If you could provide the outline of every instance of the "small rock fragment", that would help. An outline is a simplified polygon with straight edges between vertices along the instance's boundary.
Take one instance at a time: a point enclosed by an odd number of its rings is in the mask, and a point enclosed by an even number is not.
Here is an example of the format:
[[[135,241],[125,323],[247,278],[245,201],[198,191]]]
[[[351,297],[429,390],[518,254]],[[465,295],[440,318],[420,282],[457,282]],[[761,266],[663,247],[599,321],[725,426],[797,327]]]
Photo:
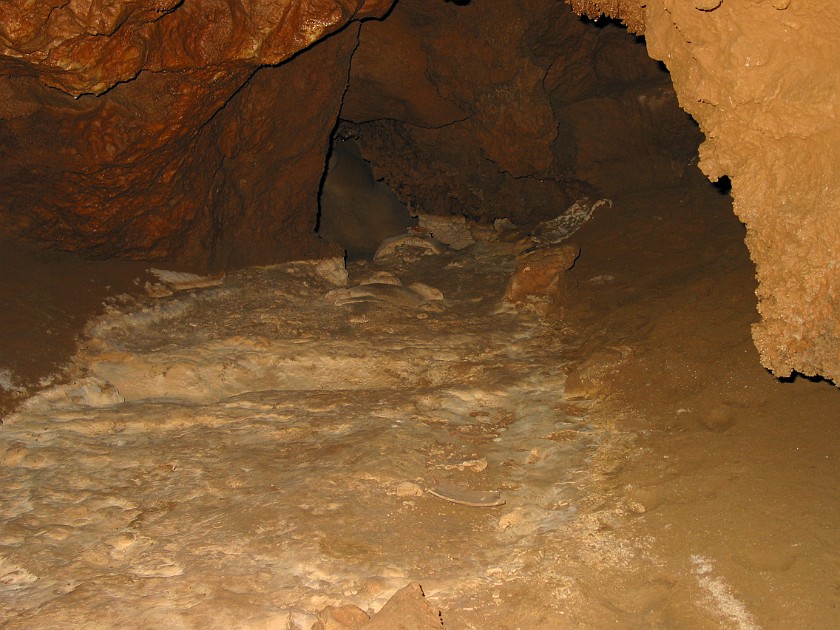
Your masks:
[[[377,614],[373,616],[370,621],[359,627],[365,630],[438,630],[444,626],[440,611],[433,608],[427,601],[421,586],[417,583],[411,583],[393,595]]]
[[[346,287],[348,283],[348,274],[343,258],[330,258],[318,261],[315,265],[315,271],[322,279],[336,287]]]
[[[396,496],[403,498],[416,497],[424,495],[424,491],[418,484],[406,481],[400,483],[396,488],[395,492]]]
[[[386,271],[377,271],[370,276],[360,281],[358,285],[379,284],[389,284],[399,286],[403,285],[402,284],[401,280],[393,273]]]
[[[318,614],[318,621],[312,626],[311,630],[358,630],[364,626],[370,619],[369,615],[355,605],[345,605],[340,607],[328,606]]]
[[[426,255],[436,255],[441,254],[446,250],[444,245],[438,241],[432,238],[418,236],[408,234],[386,239],[377,250],[374,256],[374,260],[378,260],[390,257],[400,257],[409,260],[413,260]]]
[[[564,245],[543,248],[523,254],[518,257],[518,266],[512,277],[505,294],[505,300],[514,303],[526,301],[529,296],[546,297],[554,295],[560,290],[562,273],[572,267],[580,252],[578,246]]]
[[[409,285],[409,288],[427,301],[436,301],[443,300],[444,296],[440,290],[420,282],[416,282]]]
[[[419,225],[429,231],[433,237],[455,250],[461,250],[476,242],[470,230],[465,217],[461,215],[455,216],[445,216],[429,215],[418,213]]]

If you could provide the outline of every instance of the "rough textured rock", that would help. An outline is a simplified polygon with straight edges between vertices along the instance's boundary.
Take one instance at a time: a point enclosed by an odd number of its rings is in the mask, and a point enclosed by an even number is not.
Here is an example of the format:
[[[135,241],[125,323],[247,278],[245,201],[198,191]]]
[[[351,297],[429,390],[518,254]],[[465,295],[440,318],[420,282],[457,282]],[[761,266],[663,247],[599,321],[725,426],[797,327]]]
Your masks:
[[[382,15],[392,4],[391,0],[308,0],[301,2],[282,0],[205,0],[199,3],[179,0],[104,0],[89,2],[50,0],[34,3],[28,0],[1,0],[0,5],[0,73],[12,76],[35,76],[44,84],[76,97],[85,94],[102,94],[119,83],[130,81],[143,71],[187,71],[211,67],[253,69],[262,65],[280,63],[345,25],[350,19]]]
[[[727,174],[731,180],[735,212],[747,226],[747,245],[757,268],[760,321],[752,332],[764,366],[780,377],[795,371],[808,375],[820,374],[840,384],[840,270],[837,263],[840,238],[840,127],[837,123],[840,79],[834,70],[840,63],[840,49],[835,45],[840,19],[828,6],[810,2],[735,2],[727,0],[712,10],[700,10],[689,4],[663,0],[647,4],[646,33],[650,54],[668,64],[682,106],[698,120],[707,138],[700,150],[700,168],[714,181]]]
[[[580,250],[577,246],[569,245],[546,247],[525,253],[517,257],[517,267],[506,290],[505,299],[514,303],[527,301],[529,297],[549,297],[554,296],[562,290],[562,274],[569,269],[580,254]]]
[[[753,326],[753,336],[764,366],[778,376],[789,376],[795,371],[809,376],[820,375],[840,383],[840,272],[837,267],[840,217],[840,166],[840,128],[836,123],[839,80],[834,70],[840,60],[835,41],[840,29],[840,19],[826,6],[807,1],[775,0],[740,2],[729,0],[698,0],[692,3],[661,0],[646,3],[644,18],[625,18],[636,10],[636,0],[570,0],[576,11],[596,18],[600,13],[624,19],[633,30],[645,33],[649,54],[668,65],[681,106],[698,121],[706,137],[700,149],[700,168],[714,182],[727,175],[731,181],[735,212],[747,227],[747,244],[757,270],[760,322]]]
[[[370,620],[370,616],[358,607],[351,605],[346,605],[342,606],[328,606],[317,614],[318,622],[315,623],[310,630],[358,630],[366,623]]]
[[[433,609],[426,600],[421,586],[416,582],[408,585],[396,593],[370,621],[362,627],[366,630],[432,630],[443,628],[440,612]]]
[[[364,22],[352,66],[350,83],[340,117],[351,122],[344,130],[357,135],[364,154],[401,197],[423,213],[460,214],[490,220],[504,216],[519,224],[554,218],[576,200],[597,188],[608,193],[679,181],[701,140],[678,106],[667,76],[622,29],[610,24],[597,29],[577,18],[566,5],[548,0],[499,0],[490,12],[481,2],[465,5],[402,0],[385,20]],[[643,174],[635,165],[640,159],[648,165]]]
[[[730,176],[736,212],[748,228],[747,242],[757,267],[760,322],[753,331],[764,365],[780,377],[797,371],[840,379],[840,278],[836,267],[839,217],[836,106],[839,19],[826,7],[807,0],[653,0],[570,0],[573,9],[552,0],[499,0],[492,5],[402,0],[385,21],[366,21],[358,48],[354,20],[385,15],[392,0],[253,0],[193,2],[134,0],[87,2],[0,0],[0,232],[29,236],[94,255],[160,259],[195,267],[229,267],[337,253],[314,236],[317,190],[354,52],[351,80],[340,114],[378,171],[405,201],[426,214],[460,214],[482,219],[506,217],[519,224],[554,218],[581,195],[676,183],[688,171],[698,136],[685,122],[667,79],[621,29],[612,24],[587,24],[572,13],[614,17],[645,36],[650,55],[668,65],[681,106],[699,122],[707,138],[700,151],[700,166],[711,179]]]
[[[82,7],[74,3],[41,3],[32,11],[25,2],[0,2],[3,13],[0,41],[0,136],[3,148],[0,158],[1,227],[5,232],[31,235],[64,247],[104,257],[166,258],[194,266],[229,267],[326,253],[314,235],[318,185],[356,37],[350,29],[277,67],[256,68],[281,62],[345,25],[350,19],[384,13],[391,2],[312,1],[301,3],[256,1],[231,3],[113,2]]]
[[[620,20],[632,32],[641,34],[644,30],[644,10],[645,4],[637,0],[567,0],[578,15],[587,15],[597,19],[603,15],[609,18]]]

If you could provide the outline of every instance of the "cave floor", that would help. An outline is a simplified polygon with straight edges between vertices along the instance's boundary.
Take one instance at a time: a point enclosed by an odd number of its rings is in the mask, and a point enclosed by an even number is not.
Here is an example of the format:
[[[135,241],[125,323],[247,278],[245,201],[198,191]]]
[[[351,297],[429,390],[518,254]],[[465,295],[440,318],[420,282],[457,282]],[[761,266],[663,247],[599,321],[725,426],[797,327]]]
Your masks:
[[[501,298],[515,263],[512,243],[482,242],[459,252],[350,265],[350,285],[379,280],[351,294],[331,284],[338,270],[328,264],[292,263],[232,273],[212,286],[124,298],[93,318],[63,382],[33,395],[5,418],[0,434],[0,616],[5,628],[310,628],[327,606],[354,605],[373,614],[400,588],[418,581],[447,628],[825,628],[840,626],[840,495],[840,393],[831,384],[800,379],[781,383],[761,368],[748,332],[755,315],[753,271],[727,197],[701,185],[629,196],[598,212],[572,239],[582,250],[561,298],[544,313],[504,305]],[[56,273],[83,274],[80,268],[57,265]]]

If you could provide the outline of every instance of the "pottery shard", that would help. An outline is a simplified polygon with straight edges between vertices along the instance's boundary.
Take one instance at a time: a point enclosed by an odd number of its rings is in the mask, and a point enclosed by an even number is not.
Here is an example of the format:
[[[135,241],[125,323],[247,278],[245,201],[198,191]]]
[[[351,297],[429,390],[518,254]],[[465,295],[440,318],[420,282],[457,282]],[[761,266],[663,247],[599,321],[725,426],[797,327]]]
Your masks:
[[[528,297],[547,297],[555,295],[559,290],[564,272],[572,267],[580,252],[579,247],[572,245],[561,245],[563,246],[548,247],[524,253],[519,256],[517,268],[512,277],[505,293],[505,300],[513,303],[526,301]]]

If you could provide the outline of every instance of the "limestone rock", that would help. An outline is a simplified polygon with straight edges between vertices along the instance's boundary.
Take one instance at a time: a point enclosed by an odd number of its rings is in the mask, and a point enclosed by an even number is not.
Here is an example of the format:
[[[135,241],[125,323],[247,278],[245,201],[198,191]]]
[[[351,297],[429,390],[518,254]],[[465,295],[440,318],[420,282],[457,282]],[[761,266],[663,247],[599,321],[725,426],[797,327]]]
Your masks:
[[[557,293],[560,288],[563,273],[573,265],[580,253],[579,247],[566,245],[539,249],[525,253],[519,256],[516,270],[513,275],[505,293],[505,300],[514,303],[526,301],[530,297],[549,297]]]
[[[283,0],[245,0],[234,5],[223,0],[205,0],[200,3],[185,3],[179,0],[114,0],[91,7],[89,3],[55,2],[32,3],[26,0],[3,0],[0,46],[0,74],[21,74],[20,69],[26,68],[25,76],[38,76],[39,81],[73,96],[104,93],[119,83],[132,80],[142,71],[177,71],[228,65],[250,68],[281,62],[345,25],[351,18],[380,17],[392,4],[391,0],[306,0],[289,9]]]
[[[780,377],[797,371],[807,375],[820,374],[840,384],[840,268],[837,263],[840,223],[840,126],[835,122],[840,79],[834,70],[840,62],[840,51],[835,44],[840,18],[828,5],[815,5],[797,10],[796,5],[724,2],[713,11],[697,11],[691,3],[658,2],[648,3],[646,39],[650,55],[667,63],[682,106],[698,121],[707,138],[700,148],[700,168],[713,182],[727,175],[731,181],[735,212],[747,227],[746,241],[757,270],[760,322],[754,325],[753,336],[764,366]]]
[[[226,268],[338,253],[315,238],[317,193],[357,33],[352,27],[314,47],[315,42],[360,17],[382,14],[391,3],[311,0],[289,7],[279,0],[247,0],[236,13],[230,3],[212,0],[202,3],[117,1],[82,9],[75,3],[38,2],[0,1],[0,136],[10,151],[0,152],[0,231],[31,236],[99,257],[121,256],[154,260],[165,259],[191,268]],[[279,66],[258,68],[284,61],[308,46],[308,51]]]
[[[509,217],[517,226],[549,219],[581,197],[647,186],[679,180],[695,153],[701,134],[685,125],[685,114],[679,108],[667,78],[622,29],[610,26],[598,30],[578,19],[564,3],[541,0],[526,5],[514,0],[495,2],[491,12],[478,5],[401,0],[385,20],[364,23],[341,116],[375,170],[419,215],[464,216],[490,223],[496,218]],[[410,54],[391,51],[396,42],[409,46]],[[646,163],[646,169],[634,168],[639,159]]]
[[[440,612],[434,609],[426,600],[421,586],[417,583],[411,583],[393,595],[378,613],[372,617],[370,621],[362,626],[363,630],[438,630],[444,626]]]
[[[568,0],[578,15],[587,15],[593,19],[597,19],[602,15],[622,21],[630,31],[640,34],[644,32],[645,25],[644,20],[644,4],[638,0]]]

